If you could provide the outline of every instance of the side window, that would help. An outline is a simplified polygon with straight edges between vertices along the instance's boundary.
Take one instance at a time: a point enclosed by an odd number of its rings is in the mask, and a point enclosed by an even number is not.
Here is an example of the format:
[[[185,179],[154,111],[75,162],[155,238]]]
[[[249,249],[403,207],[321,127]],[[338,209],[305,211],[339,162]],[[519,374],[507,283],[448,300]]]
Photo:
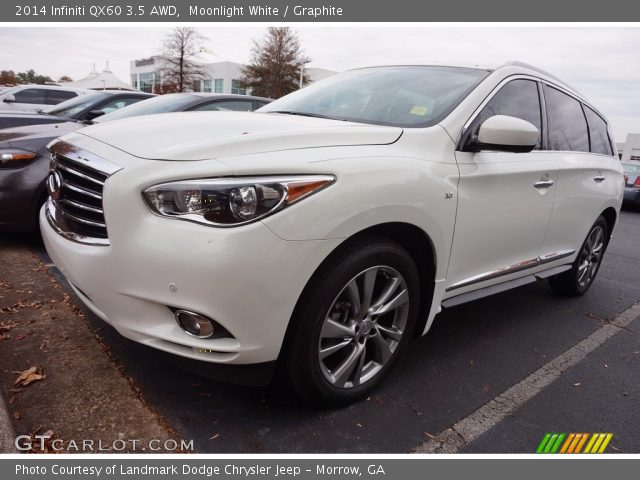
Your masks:
[[[198,111],[249,111],[253,110],[253,106],[252,101],[246,101],[231,100],[227,101],[221,101],[210,103],[203,105],[197,107],[191,110]]]
[[[108,113],[138,102],[144,98],[136,97],[130,97],[128,98],[121,98],[111,101],[100,107],[100,110],[106,113]]]
[[[46,90],[42,89],[32,88],[21,90],[14,94],[16,103],[33,104],[45,104],[45,100]]]
[[[589,151],[589,142],[588,129],[581,103],[572,97],[554,88],[545,85],[544,89],[545,95],[545,101],[548,119],[549,143],[550,150],[567,151]]]
[[[585,110],[589,124],[591,144],[591,152],[607,155],[613,155],[611,144],[608,134],[606,122],[594,111],[585,105]]]
[[[474,135],[477,135],[481,124],[487,119],[496,115],[506,115],[522,119],[531,123],[541,132],[542,128],[540,102],[537,83],[531,80],[520,79],[511,81],[505,85],[493,96],[474,120],[469,130],[471,134],[469,138]],[[535,149],[540,149],[541,143],[540,135]]]
[[[64,101],[68,100],[77,96],[77,93],[72,91],[58,90],[47,90],[47,105],[56,105]]]

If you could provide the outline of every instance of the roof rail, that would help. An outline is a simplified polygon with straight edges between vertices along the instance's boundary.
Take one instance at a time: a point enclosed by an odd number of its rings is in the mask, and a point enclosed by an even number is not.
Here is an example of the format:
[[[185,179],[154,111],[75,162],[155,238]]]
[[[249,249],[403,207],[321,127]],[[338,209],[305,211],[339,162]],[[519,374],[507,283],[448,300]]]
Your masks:
[[[520,61],[514,60],[512,61],[508,61],[503,65],[499,68],[510,66],[516,66],[526,68],[537,72],[550,78],[554,80],[564,87],[583,99],[585,99],[584,95],[583,95],[573,87],[567,84],[567,83],[556,76],[536,66]]]

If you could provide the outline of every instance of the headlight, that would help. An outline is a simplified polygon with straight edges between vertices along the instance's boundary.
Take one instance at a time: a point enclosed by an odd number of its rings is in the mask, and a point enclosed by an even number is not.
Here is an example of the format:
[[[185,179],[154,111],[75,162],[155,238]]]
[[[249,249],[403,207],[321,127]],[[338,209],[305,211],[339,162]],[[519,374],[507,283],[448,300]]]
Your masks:
[[[38,156],[37,154],[25,150],[9,148],[0,149],[0,168],[16,168],[24,166],[35,160]]]
[[[335,177],[328,175],[305,175],[301,176],[254,177],[242,178],[225,178],[177,181],[152,186],[144,191],[143,195],[147,203],[154,212],[163,216],[173,217],[212,226],[225,227],[241,225],[263,218],[319,191],[335,181]]]

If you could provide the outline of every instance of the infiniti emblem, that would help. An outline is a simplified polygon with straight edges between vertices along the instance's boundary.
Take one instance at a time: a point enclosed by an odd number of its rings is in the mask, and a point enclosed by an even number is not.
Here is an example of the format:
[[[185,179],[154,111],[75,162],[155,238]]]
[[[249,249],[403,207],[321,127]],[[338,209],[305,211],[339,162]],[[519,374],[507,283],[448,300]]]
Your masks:
[[[49,175],[47,182],[47,189],[50,196],[54,201],[59,199],[63,182],[62,178],[58,171],[52,170]]]

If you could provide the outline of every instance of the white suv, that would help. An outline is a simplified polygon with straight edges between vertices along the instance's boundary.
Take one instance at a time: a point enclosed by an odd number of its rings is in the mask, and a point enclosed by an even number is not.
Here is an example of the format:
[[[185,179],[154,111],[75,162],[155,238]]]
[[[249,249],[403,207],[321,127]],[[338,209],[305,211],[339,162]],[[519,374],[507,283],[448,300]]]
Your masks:
[[[425,334],[441,309],[547,277],[556,293],[581,296],[592,285],[619,214],[625,183],[606,119],[579,94],[552,76],[525,64],[508,64],[495,69],[430,66],[381,67],[353,70],[324,80],[274,102],[255,113],[229,112],[192,112],[134,118],[83,129],[51,144],[52,170],[48,183],[51,197],[40,216],[47,251],[89,308],[128,338],[206,366],[209,373],[234,381],[267,382],[277,365],[297,394],[317,404],[344,404],[363,397],[379,384],[400,356],[411,336]]]
[[[53,86],[47,85],[19,85],[0,92],[0,110],[11,111],[20,111],[35,112],[70,99],[87,92],[86,90],[68,87]]]

